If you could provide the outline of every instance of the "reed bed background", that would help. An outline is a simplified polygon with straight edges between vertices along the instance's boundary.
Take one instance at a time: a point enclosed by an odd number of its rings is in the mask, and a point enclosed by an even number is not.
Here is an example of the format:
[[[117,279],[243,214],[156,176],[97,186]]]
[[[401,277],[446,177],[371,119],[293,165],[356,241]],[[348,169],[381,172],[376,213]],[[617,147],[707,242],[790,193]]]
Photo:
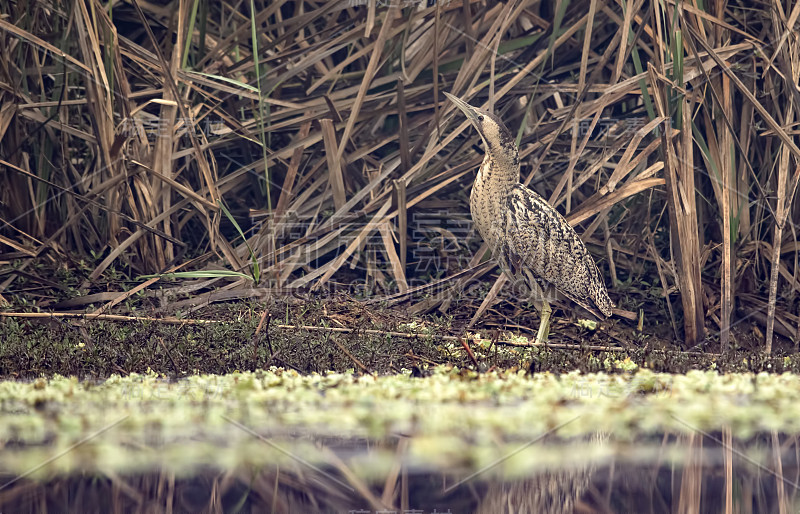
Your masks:
[[[522,179],[568,217],[589,246],[621,311],[662,313],[687,348],[709,337],[728,348],[732,329],[754,328],[770,353],[775,333],[797,341],[800,330],[796,188],[799,179],[798,112],[800,72],[799,1],[757,3],[651,0],[471,1],[250,1],[234,3],[199,0],[104,2],[81,0],[34,2],[20,0],[0,3],[0,180],[0,303],[19,305],[21,298],[35,298],[39,307],[67,306],[99,313],[124,310],[132,295],[155,297],[174,307],[191,308],[217,300],[341,288],[369,302],[403,306],[412,315],[470,305],[473,321],[499,301],[526,308],[505,283],[469,221],[468,194],[482,156],[478,135],[442,96],[444,90],[498,113],[517,137],[522,155]],[[80,285],[55,297],[42,291],[57,286],[59,273],[80,273]]]

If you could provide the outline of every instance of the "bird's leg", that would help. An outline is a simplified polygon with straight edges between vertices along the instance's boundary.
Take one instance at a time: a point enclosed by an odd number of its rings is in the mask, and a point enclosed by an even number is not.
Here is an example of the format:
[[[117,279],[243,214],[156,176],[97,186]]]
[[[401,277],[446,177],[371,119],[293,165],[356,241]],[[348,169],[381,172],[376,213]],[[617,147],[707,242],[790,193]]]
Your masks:
[[[540,322],[535,342],[538,344],[543,344],[547,342],[549,331],[550,321],[552,310],[544,292],[536,279],[530,281],[531,290],[534,296],[534,304],[539,312],[540,316]]]
[[[551,314],[552,310],[547,300],[543,298],[542,303],[542,308],[540,312],[541,318],[539,327],[536,338],[536,344],[542,344],[546,343],[548,338]]]

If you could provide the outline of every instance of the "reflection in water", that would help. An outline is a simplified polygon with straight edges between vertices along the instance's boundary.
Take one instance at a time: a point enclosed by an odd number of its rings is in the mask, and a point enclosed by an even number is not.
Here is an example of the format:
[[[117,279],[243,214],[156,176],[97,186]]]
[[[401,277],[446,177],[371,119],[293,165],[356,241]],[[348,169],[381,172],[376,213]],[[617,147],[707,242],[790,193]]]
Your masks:
[[[509,483],[493,482],[488,485],[484,498],[480,501],[476,512],[489,514],[530,512],[552,514],[571,513],[576,511],[576,503],[580,503],[589,486],[591,470],[587,469],[567,470],[551,472],[544,472],[530,478]]]
[[[468,470],[461,463],[457,468],[423,469],[412,467],[413,439],[401,438],[389,443],[361,440],[316,446],[327,462],[323,466],[297,461],[273,466],[241,466],[231,470],[202,469],[187,477],[159,471],[128,476],[102,471],[36,480],[0,474],[0,512],[267,512],[412,513],[418,514],[476,512],[487,513],[660,512],[798,512],[800,471],[798,437],[772,433],[756,435],[746,440],[734,440],[728,431],[714,434],[663,434],[630,441],[596,436],[585,442],[572,440],[560,445],[552,440],[528,447],[511,457],[499,455],[497,465]],[[525,469],[520,462],[534,465]]]
[[[561,469],[547,469],[525,478],[506,482],[498,481],[490,481],[476,511],[480,513],[514,513],[531,512],[551,514],[571,513],[576,511],[576,503],[580,502],[587,491],[597,464],[592,459],[585,459],[581,462]],[[605,448],[608,443],[608,435],[599,433],[590,438],[590,447]]]

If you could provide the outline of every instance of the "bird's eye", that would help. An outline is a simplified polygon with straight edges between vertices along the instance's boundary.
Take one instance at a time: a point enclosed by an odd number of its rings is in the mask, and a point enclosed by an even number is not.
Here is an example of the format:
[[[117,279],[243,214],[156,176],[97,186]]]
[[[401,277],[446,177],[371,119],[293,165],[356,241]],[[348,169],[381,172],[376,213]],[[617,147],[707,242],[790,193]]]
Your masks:
[[[479,114],[477,118],[479,122],[483,122],[484,118],[484,116]]]

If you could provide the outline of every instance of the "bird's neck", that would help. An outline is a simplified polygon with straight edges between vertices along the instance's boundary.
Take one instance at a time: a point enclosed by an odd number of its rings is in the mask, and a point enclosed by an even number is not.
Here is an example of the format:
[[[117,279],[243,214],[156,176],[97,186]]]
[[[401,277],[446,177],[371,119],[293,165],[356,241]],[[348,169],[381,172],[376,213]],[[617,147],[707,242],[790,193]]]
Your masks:
[[[515,185],[519,183],[520,177],[520,170],[518,154],[515,147],[513,152],[488,152],[479,170],[471,192],[470,207],[473,219],[479,232],[485,241],[493,247],[500,243],[501,236],[495,232],[504,213],[507,198]]]
[[[493,148],[488,150],[476,178],[475,187],[480,189],[484,194],[488,194],[491,199],[500,202],[520,180],[520,170],[519,155],[515,146]]]

